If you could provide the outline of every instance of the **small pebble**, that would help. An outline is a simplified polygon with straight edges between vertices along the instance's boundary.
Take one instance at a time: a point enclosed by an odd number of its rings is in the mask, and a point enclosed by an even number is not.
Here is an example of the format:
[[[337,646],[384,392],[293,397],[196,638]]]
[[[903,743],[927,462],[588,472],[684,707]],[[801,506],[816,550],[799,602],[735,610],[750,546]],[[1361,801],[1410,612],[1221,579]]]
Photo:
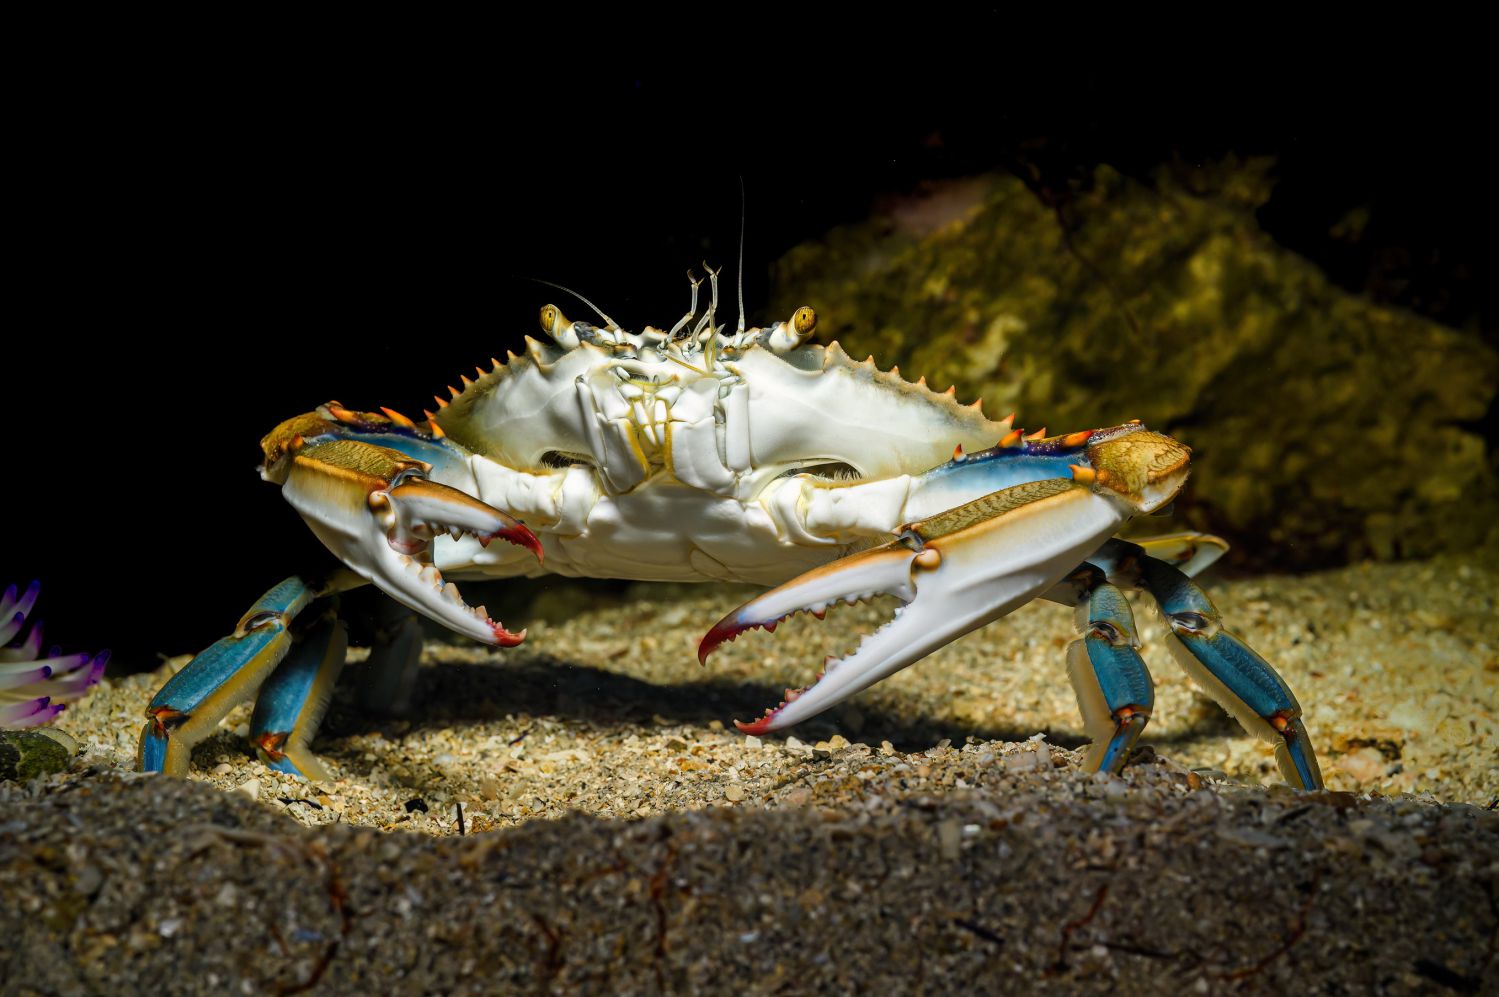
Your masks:
[[[938,822],[937,831],[939,849],[943,858],[950,861],[957,860],[961,855],[962,824],[956,820],[949,819]]]
[[[255,778],[250,778],[236,787],[233,791],[249,800],[254,801],[258,799],[262,788],[261,782]]]
[[[1370,783],[1378,780],[1384,776],[1387,764],[1384,755],[1373,746],[1364,746],[1347,753],[1336,763],[1339,768],[1360,784]]]
[[[732,784],[724,789],[724,798],[729,801],[735,803],[743,801],[746,796],[746,792],[744,788],[737,784]]]
[[[82,896],[89,897],[98,892],[103,883],[103,874],[95,865],[85,865],[79,869],[74,878],[74,888]]]

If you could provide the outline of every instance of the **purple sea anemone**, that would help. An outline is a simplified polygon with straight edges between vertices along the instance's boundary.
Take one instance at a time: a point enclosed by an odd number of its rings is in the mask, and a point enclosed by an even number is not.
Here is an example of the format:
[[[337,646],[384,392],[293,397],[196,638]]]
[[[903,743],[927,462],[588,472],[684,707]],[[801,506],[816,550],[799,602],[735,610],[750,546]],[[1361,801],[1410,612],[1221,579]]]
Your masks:
[[[16,585],[9,586],[0,597],[0,728],[28,728],[47,724],[100,680],[110,652],[64,654],[55,646],[42,658],[42,625],[37,621],[27,628],[28,616],[36,604],[41,583],[34,581],[19,595]]]

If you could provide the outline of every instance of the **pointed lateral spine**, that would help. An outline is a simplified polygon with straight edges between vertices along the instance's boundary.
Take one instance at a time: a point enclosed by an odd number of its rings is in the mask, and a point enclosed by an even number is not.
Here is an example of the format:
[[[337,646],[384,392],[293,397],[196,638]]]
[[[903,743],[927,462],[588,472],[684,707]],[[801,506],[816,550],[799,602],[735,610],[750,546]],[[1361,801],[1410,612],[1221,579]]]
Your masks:
[[[414,430],[417,428],[413,420],[396,410],[382,406],[381,410],[391,422],[403,428]]]
[[[825,373],[839,368],[853,374],[869,374],[878,383],[887,384],[904,391],[916,392],[938,404],[948,406],[950,411],[965,417],[975,415],[988,421],[983,411],[983,402],[980,397],[969,404],[959,403],[956,398],[956,385],[951,386],[941,393],[931,389],[924,374],[913,381],[907,381],[900,374],[898,365],[887,371],[881,371],[874,363],[872,355],[861,361],[855,361],[835,339],[822,348],[821,369]],[[1002,422],[1007,427],[1013,424],[1014,415]]]

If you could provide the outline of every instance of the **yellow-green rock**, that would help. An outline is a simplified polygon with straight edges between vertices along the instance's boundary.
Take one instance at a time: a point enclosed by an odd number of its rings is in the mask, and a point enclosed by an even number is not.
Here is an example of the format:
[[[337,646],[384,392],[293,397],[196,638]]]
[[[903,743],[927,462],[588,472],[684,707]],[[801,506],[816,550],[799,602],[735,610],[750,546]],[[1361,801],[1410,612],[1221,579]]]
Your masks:
[[[55,729],[0,730],[0,780],[24,781],[66,770],[78,749],[76,742],[69,736]]]
[[[990,415],[1019,411],[1019,425],[1058,432],[1140,419],[1194,447],[1194,477],[1176,511],[1188,524],[1236,537],[1240,555],[1289,565],[1363,557],[1411,556],[1479,544],[1499,523],[1499,474],[1475,425],[1490,408],[1499,378],[1499,356],[1477,338],[1407,312],[1374,304],[1333,285],[1316,266],[1278,245],[1258,227],[1253,212],[1268,194],[1267,163],[1256,161],[1201,172],[1189,188],[1165,174],[1149,187],[1104,168],[1062,213],[1044,205],[1016,179],[997,175],[950,184],[867,223],[834,230],[821,242],[797,247],[775,265],[775,315],[811,303],[821,316],[817,336],[939,387],[955,383],[961,401],[981,396]]]

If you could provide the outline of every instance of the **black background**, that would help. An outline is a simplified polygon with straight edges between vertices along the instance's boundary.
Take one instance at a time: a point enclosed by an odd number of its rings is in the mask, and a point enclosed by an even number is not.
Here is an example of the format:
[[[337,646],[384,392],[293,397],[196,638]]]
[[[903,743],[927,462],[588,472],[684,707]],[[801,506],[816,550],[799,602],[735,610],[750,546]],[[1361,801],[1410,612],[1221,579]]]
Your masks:
[[[1260,218],[1270,232],[1351,289],[1493,335],[1492,180],[1481,147],[1492,122],[1483,70],[1458,54],[1396,71],[1375,53],[1285,55],[1080,58],[1055,38],[1040,36],[1030,56],[963,65],[928,50],[775,52],[749,60],[684,57],[667,69],[629,69],[660,53],[614,58],[544,47],[538,62],[514,62],[513,44],[486,55],[388,43],[377,51],[269,45],[228,53],[208,42],[98,60],[62,50],[18,95],[10,145],[11,304],[4,371],[7,432],[4,581],[41,577],[49,638],[72,648],[112,646],[123,668],[152,666],[155,653],[193,651],[222,634],[265,587],[325,554],[272,486],[257,480],[258,439],[277,422],[334,397],[359,409],[387,405],[419,417],[434,393],[536,331],[536,310],[550,300],[577,318],[587,309],[525,276],[561,282],[590,297],[628,328],[673,323],[687,304],[684,271],[705,258],[732,271],[738,251],[742,177],[747,193],[745,292],[752,322],[763,322],[769,263],[786,250],[930,179],[1010,168],[1055,204],[1103,162],[1144,178],[1165,163],[1188,166],[1229,154],[1278,156],[1280,184]],[[1353,244],[1328,234],[1338,218],[1362,204],[1373,221]]]

